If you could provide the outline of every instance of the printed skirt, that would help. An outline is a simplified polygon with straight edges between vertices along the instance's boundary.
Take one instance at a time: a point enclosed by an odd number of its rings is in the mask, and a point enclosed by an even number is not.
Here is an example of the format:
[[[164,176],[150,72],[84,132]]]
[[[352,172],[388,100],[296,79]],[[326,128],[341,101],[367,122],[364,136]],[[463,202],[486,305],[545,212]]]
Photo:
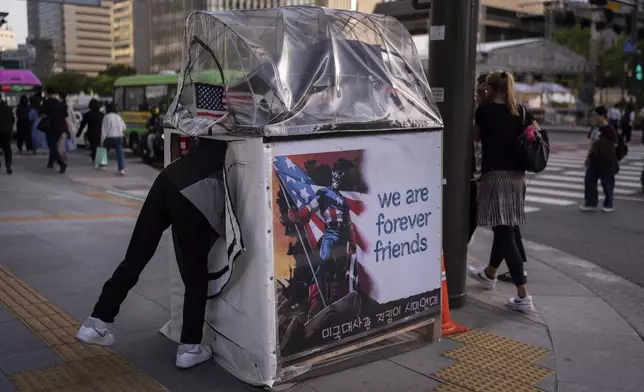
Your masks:
[[[479,187],[478,213],[477,218],[479,226],[519,226],[525,224],[525,195],[526,191],[525,178],[525,173],[520,171],[491,171],[482,174]]]

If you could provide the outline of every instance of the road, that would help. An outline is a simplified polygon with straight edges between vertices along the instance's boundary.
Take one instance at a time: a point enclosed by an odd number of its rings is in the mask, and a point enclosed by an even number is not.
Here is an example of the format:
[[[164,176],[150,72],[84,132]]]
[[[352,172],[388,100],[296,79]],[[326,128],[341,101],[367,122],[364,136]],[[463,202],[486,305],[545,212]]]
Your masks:
[[[644,162],[644,147],[638,143],[640,139],[638,133],[633,139],[628,156],[621,162],[621,170],[617,177],[615,212],[610,214],[600,213],[583,213],[579,211],[579,204],[583,199],[583,185],[584,175],[583,160],[587,145],[584,133],[551,133],[552,153],[548,169],[542,173],[530,176],[527,183],[527,199],[528,223],[523,229],[524,236],[533,241],[551,246],[592,262],[614,273],[639,285],[644,287],[644,269],[639,266],[644,257],[644,247],[641,242],[644,237],[644,196],[641,192],[639,178]]]

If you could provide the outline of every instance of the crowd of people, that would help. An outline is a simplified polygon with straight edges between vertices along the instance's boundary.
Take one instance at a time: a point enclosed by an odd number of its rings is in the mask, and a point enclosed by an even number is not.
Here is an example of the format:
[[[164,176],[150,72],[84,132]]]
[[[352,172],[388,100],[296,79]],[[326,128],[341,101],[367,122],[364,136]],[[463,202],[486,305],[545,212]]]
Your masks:
[[[105,105],[105,115],[102,111],[101,104],[93,98],[89,104],[89,110],[84,116],[76,132],[71,108],[67,105],[65,96],[57,94],[55,90],[47,88],[44,100],[39,94],[29,98],[23,94],[15,111],[0,99],[0,147],[3,151],[5,166],[7,174],[12,174],[13,151],[11,145],[14,127],[16,131],[16,144],[18,153],[37,154],[38,149],[49,149],[47,168],[53,168],[58,165],[60,174],[65,173],[68,165],[66,151],[76,145],[75,140],[80,137],[87,128],[86,138],[91,151],[90,156],[93,164],[99,169],[106,170],[106,159],[96,160],[98,148],[104,148],[104,158],[110,148],[116,151],[118,174],[125,175],[125,164],[123,143],[126,124],[117,112],[115,105],[111,103]]]

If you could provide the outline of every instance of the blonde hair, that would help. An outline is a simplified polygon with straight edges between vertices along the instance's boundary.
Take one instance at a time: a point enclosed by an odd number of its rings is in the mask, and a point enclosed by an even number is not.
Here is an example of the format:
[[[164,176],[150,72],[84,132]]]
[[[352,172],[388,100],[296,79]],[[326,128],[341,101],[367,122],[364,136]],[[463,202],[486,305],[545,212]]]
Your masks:
[[[515,81],[514,77],[511,73],[503,71],[496,71],[489,73],[486,79],[486,84],[491,88],[495,95],[498,94],[504,94],[506,99],[507,107],[513,116],[518,116],[519,114],[518,107],[515,96]]]

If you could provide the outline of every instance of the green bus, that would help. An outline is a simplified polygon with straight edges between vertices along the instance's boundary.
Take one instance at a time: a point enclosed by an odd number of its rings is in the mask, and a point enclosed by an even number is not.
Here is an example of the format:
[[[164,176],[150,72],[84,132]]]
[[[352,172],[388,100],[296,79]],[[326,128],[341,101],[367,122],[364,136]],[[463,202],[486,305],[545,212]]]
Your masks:
[[[125,140],[128,147],[134,150],[138,148],[142,134],[147,132],[146,124],[152,108],[156,106],[160,108],[161,114],[165,114],[165,112],[176,95],[178,80],[178,74],[165,74],[154,74],[127,76],[116,79],[113,90],[113,101],[127,125]],[[221,73],[212,69],[193,74],[194,81],[215,84],[221,84]],[[232,80],[243,77],[244,73],[237,71],[223,71],[227,80]],[[192,97],[189,92],[189,86],[184,86],[184,98],[191,101]]]
[[[138,148],[142,134],[147,132],[146,124],[150,115],[150,111],[154,106],[159,107],[162,113],[168,108],[177,91],[178,74],[154,74],[152,75],[139,75],[122,77],[115,80],[113,91],[113,101],[127,125],[125,139],[128,147],[134,149]]]

